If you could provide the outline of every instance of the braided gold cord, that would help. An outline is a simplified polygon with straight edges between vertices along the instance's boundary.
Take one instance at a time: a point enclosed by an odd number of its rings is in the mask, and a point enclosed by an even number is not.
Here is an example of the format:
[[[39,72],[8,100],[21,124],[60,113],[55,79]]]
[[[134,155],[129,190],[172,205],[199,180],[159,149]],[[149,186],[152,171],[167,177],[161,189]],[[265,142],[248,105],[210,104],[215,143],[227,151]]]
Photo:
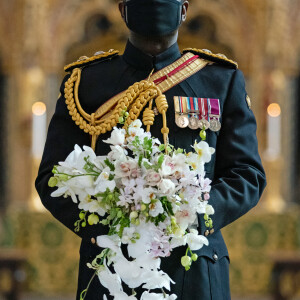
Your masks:
[[[166,124],[166,115],[165,115],[168,105],[166,98],[155,84],[151,81],[143,80],[134,84],[128,88],[124,96],[119,100],[112,113],[109,117],[100,119],[104,115],[102,114],[92,113],[91,115],[85,112],[81,106],[79,100],[78,93],[81,76],[81,69],[77,68],[72,71],[70,78],[66,81],[64,90],[65,100],[70,115],[75,122],[84,132],[89,133],[92,137],[91,148],[95,150],[96,143],[98,136],[112,130],[113,127],[116,126],[124,110],[128,110],[129,114],[123,128],[127,129],[130,124],[139,117],[142,110],[150,100],[149,108],[145,109],[143,120],[144,125],[147,126],[147,132],[154,121],[154,113],[152,109],[152,102],[155,97],[157,97],[156,102],[159,112],[163,115],[163,126],[162,131],[166,145],[168,141],[168,134],[169,130]]]

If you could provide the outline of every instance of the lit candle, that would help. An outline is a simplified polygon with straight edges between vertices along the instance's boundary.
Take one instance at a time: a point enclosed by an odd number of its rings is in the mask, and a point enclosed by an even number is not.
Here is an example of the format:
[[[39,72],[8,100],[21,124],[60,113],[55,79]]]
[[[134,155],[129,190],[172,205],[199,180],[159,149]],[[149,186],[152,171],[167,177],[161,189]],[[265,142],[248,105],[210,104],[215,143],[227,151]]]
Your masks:
[[[278,103],[272,103],[268,106],[267,111],[268,115],[267,116],[267,154],[269,159],[275,159],[279,157],[281,152],[281,109]]]
[[[42,102],[35,102],[32,107],[32,111],[33,115],[32,120],[32,154],[34,158],[40,159],[42,156],[44,148],[46,138],[47,126],[46,105]]]

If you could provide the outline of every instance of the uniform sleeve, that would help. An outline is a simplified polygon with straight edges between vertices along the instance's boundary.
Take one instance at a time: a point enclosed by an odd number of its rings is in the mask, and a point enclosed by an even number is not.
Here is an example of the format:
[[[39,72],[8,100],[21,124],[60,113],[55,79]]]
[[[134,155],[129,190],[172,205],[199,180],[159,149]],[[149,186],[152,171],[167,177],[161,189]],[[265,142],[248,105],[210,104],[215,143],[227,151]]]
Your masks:
[[[64,93],[64,84],[68,78],[68,74],[64,79],[60,89],[61,95],[57,101],[54,115],[52,117],[49,126],[45,145],[35,184],[36,189],[44,206],[50,211],[53,216],[67,227],[74,232],[74,222],[79,219],[80,210],[78,209],[77,204],[72,201],[70,197],[64,198],[63,196],[59,197],[52,197],[51,193],[58,188],[52,188],[48,186],[48,180],[53,175],[52,170],[54,165],[57,165],[59,161],[64,161],[70,152],[74,150],[74,145],[78,144],[81,148],[84,144],[90,146],[90,139],[89,134],[86,133],[77,126],[70,115],[65,102]],[[100,230],[104,228],[98,224],[98,225],[89,226],[82,228],[76,234],[83,238],[84,237],[89,238],[100,234]]]
[[[215,174],[211,190],[209,203],[214,207],[215,213],[211,217],[213,221],[214,232],[218,230],[234,221],[246,213],[257,204],[266,185],[266,179],[265,174],[258,151],[258,145],[256,133],[257,126],[255,117],[252,111],[248,106],[246,102],[246,94],[244,77],[242,71],[236,70],[232,79],[227,98],[224,104],[222,118],[222,127],[218,139],[216,149],[216,154]],[[199,215],[200,234],[208,233],[203,220],[203,214]]]

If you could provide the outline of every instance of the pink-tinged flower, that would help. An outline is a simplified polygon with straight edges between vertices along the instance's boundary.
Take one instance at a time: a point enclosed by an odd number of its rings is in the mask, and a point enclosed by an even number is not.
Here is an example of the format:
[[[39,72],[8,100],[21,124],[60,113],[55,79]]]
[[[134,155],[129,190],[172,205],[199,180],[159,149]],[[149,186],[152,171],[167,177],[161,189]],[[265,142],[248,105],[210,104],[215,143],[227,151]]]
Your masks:
[[[129,161],[116,161],[115,168],[115,174],[116,178],[129,177],[133,172],[133,174],[137,174],[138,172],[137,170],[138,166],[137,162],[136,162],[132,160],[127,160]]]
[[[197,216],[195,212],[191,210],[189,206],[185,204],[184,203],[181,207],[181,210],[176,213],[175,215],[177,223],[180,227],[180,228],[184,230],[187,229],[190,224],[193,224]]]
[[[199,182],[203,193],[204,192],[209,193],[211,189],[211,185],[210,185],[212,181],[208,178],[204,178],[203,176],[199,176]]]
[[[170,256],[171,252],[171,247],[169,241],[169,237],[164,235],[163,231],[161,234],[155,234],[155,235],[151,244],[151,248],[150,253],[153,257],[166,257]]]
[[[208,201],[210,198],[210,194],[208,193],[204,193],[203,197],[205,201]]]
[[[154,186],[158,184],[160,182],[161,178],[160,174],[152,170],[149,170],[146,174],[145,179],[147,183],[148,184],[152,186]]]
[[[117,203],[118,206],[123,206],[127,208],[129,207],[129,203],[130,205],[133,201],[133,198],[131,194],[128,194],[124,191],[126,190],[120,189],[119,201]]]

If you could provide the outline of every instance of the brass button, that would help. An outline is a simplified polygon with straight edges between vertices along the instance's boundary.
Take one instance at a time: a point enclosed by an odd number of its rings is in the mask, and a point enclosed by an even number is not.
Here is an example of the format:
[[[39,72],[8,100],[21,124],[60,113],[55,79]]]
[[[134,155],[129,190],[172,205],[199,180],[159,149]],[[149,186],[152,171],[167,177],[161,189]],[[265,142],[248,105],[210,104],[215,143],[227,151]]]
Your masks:
[[[91,238],[91,243],[94,244],[96,243],[96,241],[94,237]]]
[[[205,236],[208,236],[209,234],[209,230],[206,230],[204,233]]]
[[[218,259],[218,258],[217,254],[215,254],[214,253],[213,258],[216,262]]]

